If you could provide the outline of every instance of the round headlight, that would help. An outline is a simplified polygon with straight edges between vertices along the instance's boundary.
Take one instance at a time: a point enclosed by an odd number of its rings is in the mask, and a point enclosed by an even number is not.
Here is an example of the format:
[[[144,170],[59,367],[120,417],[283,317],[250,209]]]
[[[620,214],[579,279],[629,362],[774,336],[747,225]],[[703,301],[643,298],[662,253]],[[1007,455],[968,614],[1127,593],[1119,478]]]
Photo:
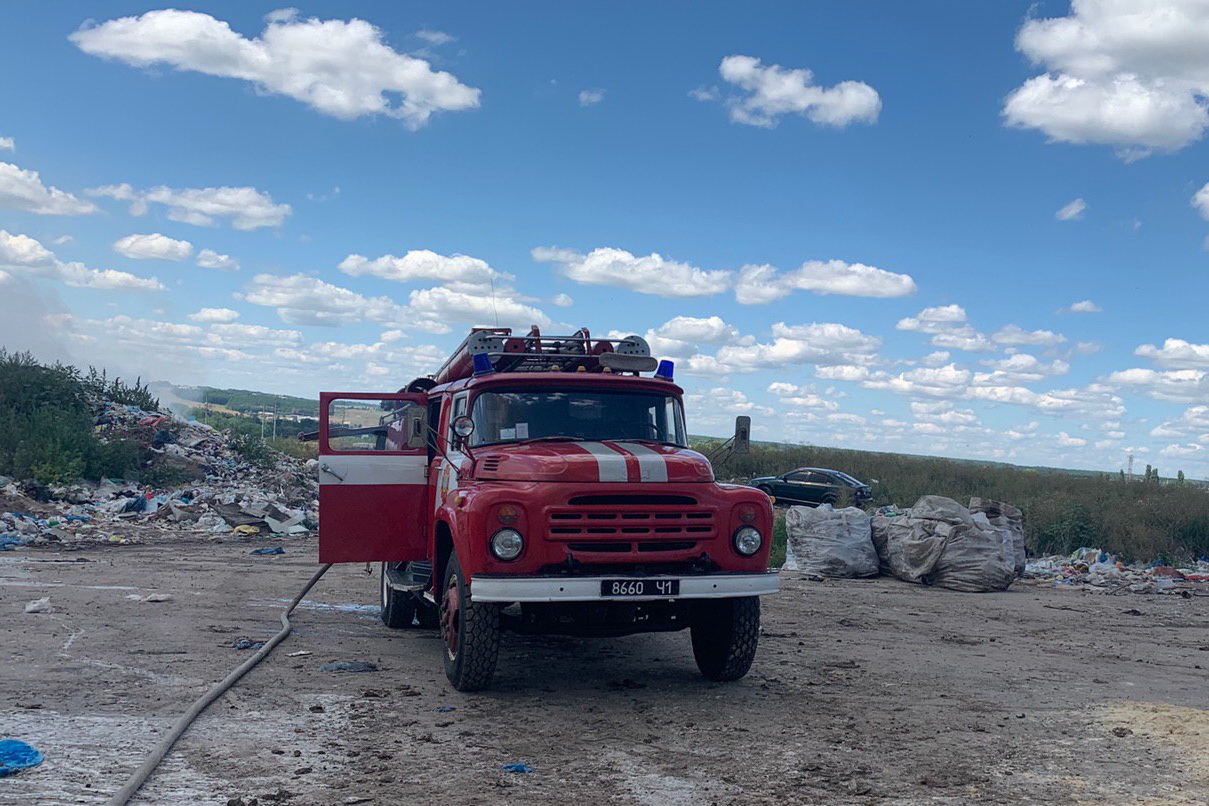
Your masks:
[[[760,549],[762,545],[762,537],[760,533],[756,528],[749,526],[743,526],[736,531],[733,538],[735,549],[741,554],[745,556],[751,556],[757,553]]]
[[[510,561],[519,557],[522,552],[524,545],[523,537],[519,532],[513,529],[501,529],[492,536],[490,543],[492,554],[497,558],[504,561]]]

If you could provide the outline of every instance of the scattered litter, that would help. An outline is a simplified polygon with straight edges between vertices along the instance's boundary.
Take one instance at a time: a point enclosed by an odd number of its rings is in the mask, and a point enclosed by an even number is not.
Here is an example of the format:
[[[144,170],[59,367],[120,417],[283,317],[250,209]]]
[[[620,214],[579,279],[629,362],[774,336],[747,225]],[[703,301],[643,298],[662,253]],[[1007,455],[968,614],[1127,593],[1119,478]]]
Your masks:
[[[324,664],[320,668],[321,671],[330,672],[346,672],[350,673],[361,672],[374,672],[378,671],[378,667],[374,663],[363,661],[337,661]]]
[[[267,547],[255,549],[248,553],[252,555],[280,555],[285,553],[283,547],[274,547],[270,548]]]
[[[31,601],[25,605],[24,613],[50,613],[54,610],[49,597],[45,597]]]
[[[287,654],[288,657],[294,657],[307,656],[312,654],[312,652],[307,650],[300,650],[288,653]]]
[[[232,645],[236,650],[259,649],[265,645],[266,641],[254,641],[246,637],[239,637]]]
[[[452,706],[439,706],[434,709],[436,712],[443,713],[451,712],[456,710],[456,707]]]
[[[1149,566],[1139,564],[1127,564],[1098,548],[1083,547],[1067,555],[1053,555],[1028,561],[1024,578],[1035,584],[1049,584],[1114,594],[1127,593],[1180,595],[1185,597],[1209,595],[1209,565],[1209,558],[1202,558],[1190,567],[1179,568],[1158,562]]]
[[[42,763],[44,759],[43,754],[35,748],[25,742],[14,739],[0,740],[0,778],[12,775],[22,770]]]
[[[506,763],[502,765],[502,770],[505,772],[523,774],[533,773],[536,769],[524,762]]]
[[[143,597],[140,601],[148,603],[156,603],[169,602],[174,600],[173,595],[165,593],[154,593]]]

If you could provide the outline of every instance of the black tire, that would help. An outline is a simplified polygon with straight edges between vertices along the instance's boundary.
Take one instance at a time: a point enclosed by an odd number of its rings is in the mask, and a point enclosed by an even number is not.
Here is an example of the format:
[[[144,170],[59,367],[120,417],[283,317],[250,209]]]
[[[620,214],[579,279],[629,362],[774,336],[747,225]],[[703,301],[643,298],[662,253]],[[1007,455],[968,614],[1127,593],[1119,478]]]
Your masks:
[[[391,564],[382,562],[381,567],[380,596],[381,620],[388,627],[396,629],[412,627],[416,615],[417,605],[417,600],[413,593],[402,591],[395,591],[387,585],[387,569]]]
[[[419,627],[425,629],[437,629],[440,625],[440,614],[439,607],[428,602],[427,600],[419,599],[417,609],[417,619]]]
[[[470,601],[469,588],[455,552],[450,558],[444,575],[440,611],[440,626],[444,647],[444,666],[447,677],[454,688],[460,691],[476,691],[487,687],[491,682],[497,662],[501,631],[499,604],[493,603],[475,603]]]
[[[721,599],[702,600],[695,603],[691,628],[692,647],[699,670],[707,679],[723,682],[735,681],[745,676],[751,667],[757,649],[760,626],[760,607],[759,596]]]
[[[839,500],[837,495],[830,493],[823,495],[820,505],[825,504],[830,504],[833,508],[838,504]]]

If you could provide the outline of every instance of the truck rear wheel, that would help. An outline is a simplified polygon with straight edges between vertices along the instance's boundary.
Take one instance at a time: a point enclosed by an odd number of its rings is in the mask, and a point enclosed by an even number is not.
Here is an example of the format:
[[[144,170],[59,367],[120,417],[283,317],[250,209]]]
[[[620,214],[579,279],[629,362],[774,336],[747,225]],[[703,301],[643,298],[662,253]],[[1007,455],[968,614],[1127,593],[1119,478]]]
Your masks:
[[[494,603],[475,603],[471,601],[468,583],[461,569],[456,552],[450,558],[445,572],[440,609],[440,625],[444,648],[444,668],[450,682],[458,691],[475,691],[487,687],[491,682],[497,662],[501,630],[499,605]]]
[[[381,613],[381,620],[388,627],[397,629],[411,627],[416,614],[417,600],[414,594],[406,591],[396,591],[387,582],[387,571],[391,564],[382,562],[381,567],[380,601]]]
[[[701,600],[695,603],[691,628],[691,638],[694,654],[699,670],[708,679],[722,682],[738,680],[747,674],[756,654],[760,625],[760,606],[759,597],[734,598]]]

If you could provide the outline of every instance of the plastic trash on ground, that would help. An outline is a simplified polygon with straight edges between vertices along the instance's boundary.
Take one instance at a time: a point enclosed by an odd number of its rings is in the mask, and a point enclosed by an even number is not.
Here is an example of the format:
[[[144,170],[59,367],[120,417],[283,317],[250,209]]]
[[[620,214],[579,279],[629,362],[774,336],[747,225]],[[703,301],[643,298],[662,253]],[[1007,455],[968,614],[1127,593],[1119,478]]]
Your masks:
[[[42,753],[32,746],[22,741],[14,739],[0,740],[0,778],[6,777],[42,763],[44,757]]]

